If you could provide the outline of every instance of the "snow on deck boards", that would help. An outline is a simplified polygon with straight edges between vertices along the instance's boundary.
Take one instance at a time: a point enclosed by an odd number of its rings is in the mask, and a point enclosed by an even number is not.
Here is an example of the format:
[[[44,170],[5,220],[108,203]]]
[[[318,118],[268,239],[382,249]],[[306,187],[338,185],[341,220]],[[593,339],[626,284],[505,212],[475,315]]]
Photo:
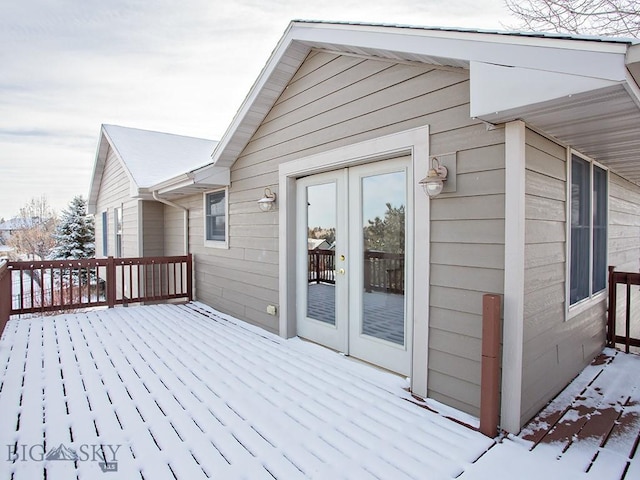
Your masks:
[[[520,432],[520,438],[531,443],[532,452],[539,458],[557,459],[561,464],[572,466],[577,471],[586,472],[588,477],[598,479],[640,479],[640,453],[638,446],[640,439],[640,355],[626,354],[610,349],[606,350],[588,367],[534,419]]]
[[[241,479],[349,478],[366,479],[456,478],[494,443],[491,439],[411,403],[402,378],[359,364],[322,348],[297,340],[285,340],[197,304],[107,309],[66,315],[9,321],[0,345],[0,480],[45,478],[50,479],[204,479],[208,478]],[[102,468],[117,466],[117,472],[103,473]],[[60,456],[66,460],[45,459],[46,455]]]

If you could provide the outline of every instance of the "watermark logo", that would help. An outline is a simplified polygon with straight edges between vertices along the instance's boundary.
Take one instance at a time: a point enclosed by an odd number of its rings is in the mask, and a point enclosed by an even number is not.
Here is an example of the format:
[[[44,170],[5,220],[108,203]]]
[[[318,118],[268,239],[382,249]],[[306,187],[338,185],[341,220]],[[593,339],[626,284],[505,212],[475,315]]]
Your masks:
[[[117,452],[122,445],[102,444],[82,444],[76,449],[62,443],[46,452],[44,444],[35,444],[31,445],[23,444],[19,444],[7,445],[8,453],[6,460],[10,462],[20,462],[33,461],[38,462],[47,461],[96,462],[103,472],[118,472]]]
[[[62,460],[77,461],[79,457],[74,449],[66,447],[64,444],[60,444],[57,448],[49,451],[46,455],[46,460]]]

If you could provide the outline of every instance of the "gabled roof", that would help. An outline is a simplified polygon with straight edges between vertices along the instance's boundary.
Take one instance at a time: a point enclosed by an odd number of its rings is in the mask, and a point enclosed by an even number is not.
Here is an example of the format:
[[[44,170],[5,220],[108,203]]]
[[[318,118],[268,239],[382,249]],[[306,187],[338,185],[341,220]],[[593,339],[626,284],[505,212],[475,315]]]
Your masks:
[[[515,32],[506,32],[385,25],[294,21],[288,27],[214,152],[212,165],[230,167],[236,160],[295,73],[312,49],[398,61],[418,62],[466,69],[470,72],[471,116],[492,123],[501,123],[521,119],[608,165],[634,181],[640,182],[640,65],[640,45],[637,40]]]
[[[89,194],[89,212],[94,212],[109,147],[114,151],[129,179],[131,197],[149,198],[152,192],[162,190],[166,193],[174,190],[178,182],[183,190],[194,183],[193,171],[211,162],[211,154],[217,144],[216,141],[205,139],[112,125],[102,125]],[[202,183],[207,181],[201,174],[197,180]],[[217,173],[224,173],[225,169],[217,169]],[[222,184],[228,184],[228,180],[222,178]],[[186,190],[180,193],[186,194]]]

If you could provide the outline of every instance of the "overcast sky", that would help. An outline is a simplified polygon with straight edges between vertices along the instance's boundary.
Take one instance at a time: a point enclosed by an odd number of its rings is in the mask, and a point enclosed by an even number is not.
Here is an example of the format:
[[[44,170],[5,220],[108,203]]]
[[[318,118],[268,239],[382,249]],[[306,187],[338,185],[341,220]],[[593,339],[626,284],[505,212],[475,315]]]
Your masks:
[[[4,2],[0,19],[0,217],[11,218],[31,197],[45,195],[56,210],[64,209],[74,195],[87,195],[101,123],[107,123],[219,140],[291,19],[356,21],[503,29],[511,20],[502,0],[326,0],[315,2],[304,0],[22,0]]]

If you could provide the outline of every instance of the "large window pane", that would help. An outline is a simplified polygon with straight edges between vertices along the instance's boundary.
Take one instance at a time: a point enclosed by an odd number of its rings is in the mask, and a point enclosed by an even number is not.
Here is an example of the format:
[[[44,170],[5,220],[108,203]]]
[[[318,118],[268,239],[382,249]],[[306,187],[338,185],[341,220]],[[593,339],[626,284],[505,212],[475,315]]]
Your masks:
[[[336,301],[335,282],[336,269],[335,264],[335,249],[337,218],[337,186],[335,182],[324,184],[307,187],[308,268],[307,273],[308,280],[307,293],[307,317],[332,325],[336,323],[335,305]]]
[[[593,170],[593,294],[606,288],[607,265],[607,193],[607,178],[606,171],[594,165]]]
[[[405,251],[406,237],[405,233],[406,211],[406,175],[404,171],[363,177],[361,187],[362,198],[363,240],[363,288],[362,295],[363,313],[361,333],[401,345],[405,345]]]
[[[590,272],[590,225],[591,221],[590,214],[590,194],[591,190],[590,181],[590,163],[574,155],[572,159],[571,173],[571,207],[570,211],[571,233],[571,250],[570,303],[573,304],[589,296]]]

